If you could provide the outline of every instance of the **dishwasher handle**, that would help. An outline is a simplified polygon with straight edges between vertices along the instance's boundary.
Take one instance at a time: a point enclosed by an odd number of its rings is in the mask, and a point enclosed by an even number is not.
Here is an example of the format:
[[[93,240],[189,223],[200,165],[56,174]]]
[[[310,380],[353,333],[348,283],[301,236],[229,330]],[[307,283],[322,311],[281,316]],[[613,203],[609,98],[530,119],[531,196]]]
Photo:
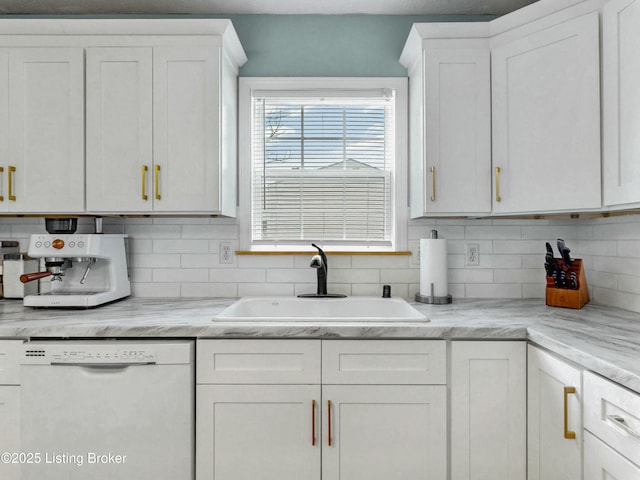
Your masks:
[[[111,363],[98,363],[76,362],[51,362],[50,366],[66,366],[87,368],[104,369],[122,369],[130,367],[145,366],[152,366],[157,364],[154,360],[149,362],[133,362]]]

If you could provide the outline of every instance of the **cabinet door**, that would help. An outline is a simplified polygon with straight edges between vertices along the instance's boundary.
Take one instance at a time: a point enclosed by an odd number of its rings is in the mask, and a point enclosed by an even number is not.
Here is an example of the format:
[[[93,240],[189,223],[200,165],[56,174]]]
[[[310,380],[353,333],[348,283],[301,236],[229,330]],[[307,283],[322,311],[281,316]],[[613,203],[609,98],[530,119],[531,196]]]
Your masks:
[[[605,4],[602,17],[603,35],[603,180],[604,205],[621,205],[640,202],[640,135],[640,88],[640,52],[637,47],[640,43],[640,0],[614,0]]]
[[[9,166],[16,169],[11,173],[12,187],[15,200],[9,199],[9,210],[15,212],[33,213],[56,212],[84,212],[84,53],[82,48],[57,48],[13,48],[9,50]]]
[[[599,17],[596,11],[492,48],[492,71],[493,167],[501,169],[494,176],[493,213],[571,211],[601,207],[599,49]]]
[[[0,433],[0,454],[18,454],[21,452],[20,447],[20,386],[0,386]],[[7,462],[3,459],[0,463],[0,477],[4,480],[20,480],[20,464]]]
[[[219,159],[220,141],[219,136],[220,48],[213,47],[170,47],[154,48],[154,177],[158,179],[154,194],[154,210],[163,212],[180,211],[216,213],[220,208],[220,178]]]
[[[582,410],[581,371],[559,359],[533,346],[528,346],[528,480],[553,480],[578,479],[582,478]]]
[[[447,48],[426,48],[424,55],[425,69],[425,155],[426,169],[424,211],[428,213],[473,214],[487,213],[491,211],[491,165],[490,54],[487,40],[467,41],[479,44],[476,48],[456,48],[451,39]]]
[[[93,212],[118,212],[151,211],[153,206],[152,183],[152,48],[88,48],[86,54],[86,77],[87,151],[86,160],[87,210]]]
[[[8,178],[9,154],[8,152],[9,144],[8,140],[9,136],[9,129],[8,106],[9,101],[8,82],[8,49],[0,49],[0,212],[7,212],[9,203],[8,194]]]
[[[640,467],[632,463],[596,437],[585,431],[584,438],[584,476],[585,480],[640,480]]]
[[[381,386],[365,385],[355,386],[323,385],[323,440],[322,463],[323,480],[388,480],[393,478],[407,480],[445,480],[447,475],[446,393],[446,386]]]
[[[495,479],[524,480],[526,476],[526,342],[454,341],[451,346],[451,480],[482,479]]]
[[[321,439],[319,434],[320,416],[320,385],[197,385],[196,426],[196,478],[200,480],[320,480],[320,466]]]

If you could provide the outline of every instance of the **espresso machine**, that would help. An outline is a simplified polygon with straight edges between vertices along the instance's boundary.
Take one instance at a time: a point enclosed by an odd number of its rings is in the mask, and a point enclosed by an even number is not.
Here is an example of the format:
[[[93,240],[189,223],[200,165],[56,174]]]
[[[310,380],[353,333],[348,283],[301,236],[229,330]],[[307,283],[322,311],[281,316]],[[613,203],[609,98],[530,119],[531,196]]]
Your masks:
[[[125,243],[126,235],[116,234],[69,234],[50,233],[31,235],[28,251],[30,257],[44,259],[44,271],[25,274],[19,278],[24,283],[41,279],[40,294],[24,296],[24,306],[35,307],[95,307],[130,295],[130,284],[128,276]]]

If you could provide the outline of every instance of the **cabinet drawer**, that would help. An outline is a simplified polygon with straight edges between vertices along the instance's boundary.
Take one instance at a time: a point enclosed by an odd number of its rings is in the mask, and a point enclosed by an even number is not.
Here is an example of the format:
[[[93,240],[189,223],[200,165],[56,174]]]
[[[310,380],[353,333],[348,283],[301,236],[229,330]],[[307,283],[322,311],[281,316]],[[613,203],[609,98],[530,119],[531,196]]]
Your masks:
[[[584,439],[584,476],[585,480],[600,479],[625,480],[640,480],[640,467],[636,466],[614,450],[588,432],[585,432]]]
[[[20,382],[19,377],[20,379],[20,356],[22,349],[23,341],[19,340],[0,340],[0,385],[18,385]]]
[[[433,340],[331,340],[322,342],[322,382],[328,384],[446,384],[446,346],[445,341]]]
[[[584,427],[633,462],[640,465],[640,396],[610,381],[604,379],[590,372],[584,372]]]
[[[198,384],[320,384],[320,359],[321,349],[319,340],[290,340],[201,340],[197,342],[197,357],[196,376]]]

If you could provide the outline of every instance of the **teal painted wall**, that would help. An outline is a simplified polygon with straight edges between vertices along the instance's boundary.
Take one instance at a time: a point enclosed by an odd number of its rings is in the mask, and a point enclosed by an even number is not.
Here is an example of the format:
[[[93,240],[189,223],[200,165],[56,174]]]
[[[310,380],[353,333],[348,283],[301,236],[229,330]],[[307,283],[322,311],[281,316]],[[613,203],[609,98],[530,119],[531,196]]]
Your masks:
[[[451,21],[487,21],[494,17],[425,16],[332,15],[231,15],[232,20],[249,59],[239,72],[243,76],[407,76],[406,70],[398,61],[412,24],[418,22]]]
[[[155,16],[127,15],[118,16],[110,15],[78,16],[68,15],[56,17],[35,15],[5,16],[7,18],[230,18],[234,24],[249,60],[241,69],[240,76],[406,76],[407,72],[400,64],[398,60],[412,24],[419,22],[490,21],[494,16],[390,15],[260,15],[242,14],[218,16],[186,15]]]

